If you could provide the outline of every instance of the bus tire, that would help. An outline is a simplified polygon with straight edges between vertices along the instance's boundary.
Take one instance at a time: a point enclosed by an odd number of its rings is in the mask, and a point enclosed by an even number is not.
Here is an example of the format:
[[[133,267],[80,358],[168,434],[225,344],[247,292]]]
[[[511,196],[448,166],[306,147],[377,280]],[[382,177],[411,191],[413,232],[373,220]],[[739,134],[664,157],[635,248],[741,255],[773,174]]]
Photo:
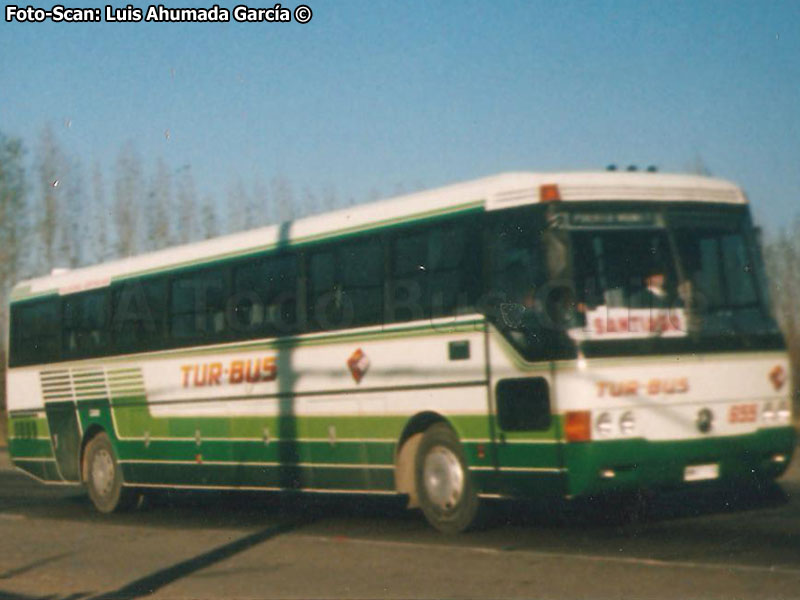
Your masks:
[[[125,487],[121,469],[117,459],[111,442],[106,433],[100,432],[91,439],[87,444],[84,455],[84,478],[90,499],[98,511],[102,513],[109,513],[122,511],[133,507],[139,499],[134,490]]]
[[[415,483],[420,506],[428,522],[435,528],[443,533],[452,534],[463,532],[475,523],[478,512],[479,500],[471,479],[462,448],[454,431],[445,423],[437,423],[426,429],[418,446],[415,462]]]

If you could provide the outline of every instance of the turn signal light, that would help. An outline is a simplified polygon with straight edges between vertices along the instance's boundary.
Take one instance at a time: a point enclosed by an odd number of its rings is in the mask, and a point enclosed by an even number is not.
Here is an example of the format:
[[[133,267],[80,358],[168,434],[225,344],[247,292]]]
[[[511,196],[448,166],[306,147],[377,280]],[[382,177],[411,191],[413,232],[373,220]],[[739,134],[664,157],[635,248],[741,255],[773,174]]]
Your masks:
[[[540,202],[557,202],[561,200],[559,188],[556,184],[544,184],[540,186]]]
[[[590,411],[568,411],[565,416],[564,432],[567,441],[574,442],[591,441],[591,415]]]

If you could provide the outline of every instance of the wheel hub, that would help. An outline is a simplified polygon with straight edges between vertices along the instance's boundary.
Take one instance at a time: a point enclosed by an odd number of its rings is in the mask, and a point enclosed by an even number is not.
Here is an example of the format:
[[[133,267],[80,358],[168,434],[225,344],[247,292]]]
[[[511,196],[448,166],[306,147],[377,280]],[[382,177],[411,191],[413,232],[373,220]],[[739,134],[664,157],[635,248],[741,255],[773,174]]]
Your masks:
[[[430,501],[437,507],[443,510],[451,510],[457,505],[463,493],[464,485],[464,472],[460,460],[450,449],[443,446],[436,446],[430,450],[425,458],[423,471],[425,490]]]
[[[115,475],[115,467],[113,458],[106,449],[102,448],[94,454],[92,462],[91,470],[93,486],[98,493],[103,496],[107,496],[111,491],[113,487]]]

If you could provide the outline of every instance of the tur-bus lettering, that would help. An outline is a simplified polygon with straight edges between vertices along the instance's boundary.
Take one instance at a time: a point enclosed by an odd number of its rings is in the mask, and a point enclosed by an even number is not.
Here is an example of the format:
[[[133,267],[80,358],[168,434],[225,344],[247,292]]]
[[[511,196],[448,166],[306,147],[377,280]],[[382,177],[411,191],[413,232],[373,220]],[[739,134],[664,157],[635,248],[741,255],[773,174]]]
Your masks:
[[[612,396],[613,397],[640,395],[642,393],[652,396],[664,394],[683,394],[688,392],[690,388],[688,378],[679,378],[677,379],[654,379],[644,382],[633,380],[617,382],[605,381],[597,382],[597,395],[600,397]]]
[[[187,365],[181,365],[182,379],[183,388],[213,386],[217,385],[251,383],[274,381],[277,376],[277,367],[274,356],[257,359],[239,359],[231,361],[226,368],[221,362]]]

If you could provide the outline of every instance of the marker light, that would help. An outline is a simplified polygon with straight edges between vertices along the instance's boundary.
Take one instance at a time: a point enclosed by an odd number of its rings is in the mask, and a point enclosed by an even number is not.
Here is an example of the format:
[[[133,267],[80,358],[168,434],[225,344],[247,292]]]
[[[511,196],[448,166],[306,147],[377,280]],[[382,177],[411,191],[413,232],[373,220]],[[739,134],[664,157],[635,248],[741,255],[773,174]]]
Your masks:
[[[547,202],[557,202],[561,200],[559,188],[556,184],[544,184],[540,186],[540,202],[544,203]]]
[[[612,419],[609,414],[604,412],[600,414],[597,418],[595,423],[595,427],[598,433],[602,436],[609,436],[612,432]]]
[[[764,421],[774,421],[776,416],[776,412],[771,402],[767,402],[763,407],[762,412],[762,417]]]
[[[633,412],[627,410],[620,418],[619,426],[622,433],[626,435],[633,433],[635,426],[635,418]]]
[[[791,410],[788,401],[783,400],[778,404],[777,411],[777,416],[779,420],[784,421],[789,421],[791,417]]]
[[[565,416],[564,432],[567,441],[574,442],[591,441],[591,413],[588,411],[568,411]]]

